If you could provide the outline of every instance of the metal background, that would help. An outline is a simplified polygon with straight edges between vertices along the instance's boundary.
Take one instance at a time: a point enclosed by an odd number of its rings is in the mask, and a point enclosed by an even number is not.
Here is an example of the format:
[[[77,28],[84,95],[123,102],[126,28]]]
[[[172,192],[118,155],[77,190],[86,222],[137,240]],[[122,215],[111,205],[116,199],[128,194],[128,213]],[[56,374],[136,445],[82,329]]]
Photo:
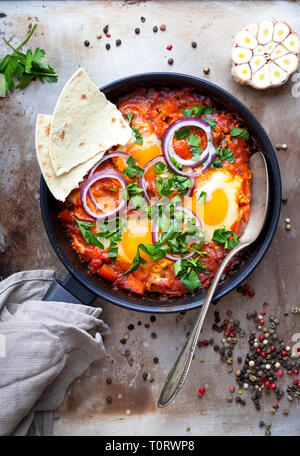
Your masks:
[[[37,82],[0,100],[0,214],[0,273],[2,277],[23,269],[54,268],[61,277],[66,273],[47,240],[39,209],[39,171],[34,149],[34,127],[37,113],[52,113],[57,98],[66,80],[80,65],[84,66],[95,83],[100,86],[127,75],[151,71],[176,71],[206,78],[231,92],[251,110],[267,131],[273,144],[288,143],[288,150],[277,152],[282,176],[283,196],[288,198],[288,204],[282,206],[282,214],[274,240],[263,261],[247,281],[256,290],[255,298],[242,297],[235,290],[210,309],[201,339],[213,337],[217,343],[222,338],[211,331],[214,310],[218,310],[223,318],[230,308],[248,333],[253,327],[244,315],[250,310],[260,310],[264,300],[270,303],[268,313],[274,312],[282,320],[277,333],[284,335],[286,342],[292,345],[291,336],[300,331],[300,315],[284,315],[284,311],[299,303],[299,265],[300,245],[297,235],[300,221],[299,208],[299,182],[300,98],[292,95],[297,93],[297,82],[289,81],[283,88],[257,92],[250,87],[237,85],[230,76],[230,52],[235,34],[248,22],[271,18],[286,20],[300,34],[300,2],[210,1],[178,1],[140,2],[131,1],[65,2],[0,2],[0,12],[8,15],[0,20],[0,34],[16,43],[21,42],[31,24],[38,22],[39,26],[28,44],[33,48],[38,46],[46,50],[46,60],[59,72],[59,83],[50,85]],[[262,419],[272,421],[272,435],[300,435],[299,403],[288,404],[284,397],[275,416],[270,416],[268,410],[274,402],[272,396],[263,400],[261,412],[255,412],[249,393],[244,395],[248,405],[244,407],[227,403],[228,388],[235,380],[211,347],[198,349],[185,387],[172,405],[165,409],[156,409],[156,402],[165,378],[189,330],[195,312],[158,316],[155,323],[150,323],[150,316],[121,309],[98,299],[98,304],[103,307],[103,318],[112,328],[112,335],[106,338],[107,355],[105,359],[92,365],[84,375],[73,383],[63,406],[57,412],[55,434],[116,435],[262,435],[257,423]],[[246,337],[240,341],[234,353],[234,368],[237,368],[236,356],[247,353]],[[106,24],[110,25],[111,38],[95,38]],[[154,34],[151,27],[167,24],[167,31]],[[284,217],[291,217],[293,229],[288,233],[285,229]],[[202,400],[198,400],[196,393],[201,385],[208,389]],[[146,371],[155,382],[144,381],[142,375]],[[126,345],[119,344],[125,333],[130,335]],[[7,47],[0,42],[0,55],[8,52]],[[281,411],[290,407],[290,415],[284,418]],[[116,38],[123,40],[121,47],[114,47]],[[212,71],[204,77],[202,69],[207,66]],[[114,401],[109,406],[105,399],[109,394]],[[174,57],[174,66],[167,64],[168,57]],[[113,44],[108,52],[104,47],[107,41]],[[136,325],[133,331],[126,330],[129,323]],[[196,49],[191,48],[191,40],[199,43]],[[106,385],[106,377],[112,377],[112,385]],[[141,29],[140,35],[134,35],[135,26]],[[167,44],[174,45],[171,53],[166,50]],[[83,43],[86,38],[92,44],[87,48]],[[152,363],[155,356],[159,357],[159,364]],[[157,333],[157,339],[151,339],[151,332]],[[144,24],[139,20],[142,15],[147,19]],[[124,356],[126,349],[131,351],[129,357]],[[200,357],[206,358],[204,363],[199,362]]]

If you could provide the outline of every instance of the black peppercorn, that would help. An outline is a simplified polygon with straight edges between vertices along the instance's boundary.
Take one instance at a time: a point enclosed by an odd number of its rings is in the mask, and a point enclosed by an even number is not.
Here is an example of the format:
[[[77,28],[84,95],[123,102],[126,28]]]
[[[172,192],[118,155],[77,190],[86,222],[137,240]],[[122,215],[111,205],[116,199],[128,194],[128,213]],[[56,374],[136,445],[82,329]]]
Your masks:
[[[91,43],[87,40],[86,41],[85,39],[84,44],[87,48],[90,44]]]
[[[135,34],[139,34],[140,32],[140,28],[135,28]]]
[[[109,43],[106,43],[106,49],[109,50],[111,46]]]

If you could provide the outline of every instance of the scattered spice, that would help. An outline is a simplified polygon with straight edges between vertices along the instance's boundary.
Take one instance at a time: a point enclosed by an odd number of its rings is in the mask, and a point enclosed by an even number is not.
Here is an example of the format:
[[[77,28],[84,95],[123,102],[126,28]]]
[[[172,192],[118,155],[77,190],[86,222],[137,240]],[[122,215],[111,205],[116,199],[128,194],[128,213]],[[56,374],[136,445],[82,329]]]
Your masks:
[[[197,44],[194,40],[191,44],[192,48],[196,48],[197,46]]]
[[[133,324],[129,324],[131,325],[128,325],[128,330],[132,331],[134,329],[134,325]]]
[[[153,315],[151,317],[150,315],[150,320],[153,324],[156,320],[156,317]]]
[[[135,34],[139,34],[140,32],[140,28],[135,28]]]
[[[170,43],[169,45],[166,46],[166,49],[169,51],[171,51],[173,47]]]
[[[140,19],[142,23],[145,23],[146,22],[146,18],[142,16]]]
[[[106,43],[106,49],[109,50],[111,46],[109,43]]]
[[[106,399],[107,404],[111,404],[112,402],[112,397],[111,396],[107,396]]]
[[[210,72],[210,68],[209,67],[205,67],[203,70],[204,74],[209,74]]]
[[[157,338],[157,334],[153,332],[152,334],[151,332],[151,337],[152,339],[156,339]]]
[[[112,384],[112,380],[109,376],[106,380],[106,382],[108,385]]]
[[[156,33],[158,31],[158,27],[156,26],[153,27],[153,32]]]
[[[156,365],[157,364],[159,363],[159,358],[155,357],[154,356],[153,361]]]
[[[107,33],[106,32],[106,37],[109,38],[111,37],[111,34]]]
[[[86,41],[85,39],[84,44],[87,48],[90,44],[91,43],[87,40]]]
[[[146,381],[148,377],[148,373],[146,371],[145,374],[144,372],[142,376],[144,380],[145,381]]]
[[[286,151],[288,148],[287,144],[282,144],[281,146],[282,150]]]
[[[277,151],[281,150],[282,146],[281,144],[276,144],[275,146],[276,150],[279,150]]]
[[[97,39],[101,39],[102,38],[102,34],[100,33],[97,34]]]
[[[124,345],[127,343],[127,340],[123,338],[123,339],[120,340],[120,343]]]
[[[116,46],[120,46],[121,44],[122,43],[120,39],[117,39],[116,42]]]
[[[166,30],[166,26],[167,25],[164,24],[160,25],[160,29],[161,31],[165,31]]]
[[[199,398],[202,398],[206,391],[207,390],[203,387],[200,387],[197,394]]]
[[[103,29],[103,33],[106,33],[104,34],[108,33],[109,25],[106,25]]]
[[[169,58],[168,60],[168,64],[171,65],[173,65],[174,61],[174,59],[173,58]]]

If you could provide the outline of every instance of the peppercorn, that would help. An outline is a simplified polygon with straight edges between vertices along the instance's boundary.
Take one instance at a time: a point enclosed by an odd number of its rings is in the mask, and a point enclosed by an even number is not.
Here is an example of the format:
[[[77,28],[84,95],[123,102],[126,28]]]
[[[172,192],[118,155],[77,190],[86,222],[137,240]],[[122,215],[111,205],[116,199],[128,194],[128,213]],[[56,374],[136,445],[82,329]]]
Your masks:
[[[109,386],[112,382],[112,379],[108,377],[106,380],[106,382]]]
[[[156,26],[153,27],[153,32],[156,33],[158,31],[158,27]]]
[[[120,340],[120,343],[124,345],[126,344],[127,340],[123,338],[123,339]]]
[[[155,357],[154,356],[153,361],[156,365],[157,364],[159,363],[159,358]]]
[[[146,381],[148,377],[148,373],[146,371],[145,374],[144,372],[142,376],[144,380],[145,381]]]
[[[140,19],[143,24],[144,22],[145,24],[146,18],[142,16]]]
[[[150,320],[153,324],[156,320],[156,317],[153,315],[151,317],[150,315]]]
[[[286,151],[288,148],[287,144],[282,144],[281,149],[282,147],[282,150]]]
[[[101,39],[102,38],[102,34],[100,33],[97,34],[97,39]]]
[[[131,323],[128,327],[128,331],[129,329],[130,331],[134,329],[134,325],[132,324]]]
[[[197,44],[194,40],[191,44],[192,48],[196,48],[197,46]]]
[[[171,51],[173,47],[170,43],[169,45],[166,46],[166,49],[169,51]]]
[[[151,337],[152,339],[156,339],[157,338],[157,334],[155,333],[151,333]]]
[[[205,74],[209,74],[210,72],[210,68],[206,67],[203,69],[203,71]]]
[[[275,146],[276,150],[279,150],[277,151],[281,150],[282,146],[281,144],[276,144]]]
[[[135,34],[139,34],[140,32],[140,28],[135,28]]]
[[[167,25],[164,24],[160,25],[160,29],[161,31],[165,31],[166,30],[166,26]]]
[[[109,50],[111,46],[109,43],[106,43],[106,49]]]
[[[108,33],[109,25],[106,25],[103,29],[103,33],[106,33],[104,34]]]
[[[107,396],[106,398],[106,402],[109,404],[113,403],[112,402],[112,400],[111,396]]]
[[[121,45],[121,41],[122,40],[118,39],[116,41],[116,46],[120,46]]]
[[[84,44],[87,48],[90,44],[91,43],[87,40],[86,41],[85,39]]]

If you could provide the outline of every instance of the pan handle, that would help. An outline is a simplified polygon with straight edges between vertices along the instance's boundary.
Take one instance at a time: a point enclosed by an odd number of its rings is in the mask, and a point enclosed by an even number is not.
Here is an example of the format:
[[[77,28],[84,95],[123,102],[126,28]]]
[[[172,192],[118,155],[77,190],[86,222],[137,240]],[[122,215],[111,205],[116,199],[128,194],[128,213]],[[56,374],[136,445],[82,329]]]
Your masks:
[[[64,280],[62,281],[55,279],[51,286],[50,286],[43,299],[43,301],[58,301],[78,304],[91,305],[97,296],[85,287],[72,275],[68,274]]]

